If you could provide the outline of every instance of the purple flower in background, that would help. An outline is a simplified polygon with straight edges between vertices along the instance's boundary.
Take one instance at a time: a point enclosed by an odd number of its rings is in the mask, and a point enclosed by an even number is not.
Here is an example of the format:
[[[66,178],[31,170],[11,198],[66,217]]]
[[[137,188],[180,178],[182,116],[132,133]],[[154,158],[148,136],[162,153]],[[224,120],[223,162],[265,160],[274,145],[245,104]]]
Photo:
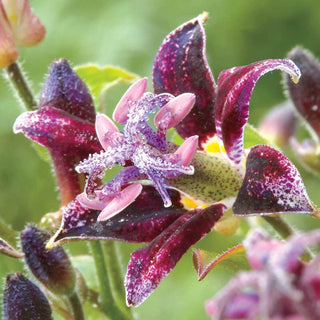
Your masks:
[[[240,273],[217,295],[206,303],[206,312],[215,319],[248,319],[252,320],[258,318],[276,320],[315,320],[320,318],[320,279],[319,266],[320,256],[315,257],[310,263],[301,262],[300,258],[308,246],[318,245],[320,241],[320,231],[315,231],[305,234],[299,234],[291,237],[286,242],[273,239],[266,235],[260,230],[255,230],[249,234],[244,243],[248,260],[253,270]]]

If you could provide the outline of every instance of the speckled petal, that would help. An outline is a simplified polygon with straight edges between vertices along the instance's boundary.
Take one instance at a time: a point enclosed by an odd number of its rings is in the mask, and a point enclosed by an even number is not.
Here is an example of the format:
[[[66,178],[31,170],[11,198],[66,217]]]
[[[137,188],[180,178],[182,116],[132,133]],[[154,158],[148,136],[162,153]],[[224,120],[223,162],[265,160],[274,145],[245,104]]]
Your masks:
[[[204,142],[210,136],[215,135],[214,114],[214,95],[215,83],[211,72],[207,63],[205,49],[205,36],[202,21],[206,19],[206,15],[202,15],[197,18],[185,23],[170,33],[163,41],[155,58],[153,69],[153,84],[155,93],[168,92],[176,96],[186,92],[194,93],[196,96],[196,101],[195,105],[191,111],[175,128],[183,138],[198,134],[200,143]]]
[[[302,75],[298,84],[293,84],[288,78],[286,82],[290,96],[295,106],[299,112],[316,133],[320,139],[320,85],[319,87],[320,79],[320,64],[311,53],[306,50],[296,46],[289,54],[288,57],[294,61],[300,69]]]
[[[216,129],[218,137],[222,141],[229,158],[237,164],[241,161],[243,153],[243,137],[244,127],[247,122],[249,114],[249,103],[252,92],[258,79],[266,73],[275,70],[281,70],[290,74],[294,81],[298,81],[300,74],[299,69],[291,60],[285,59],[276,59],[272,60],[267,60],[256,62],[246,66],[237,67],[221,72],[218,79],[215,108]]]
[[[21,132],[30,139],[46,147],[50,150],[58,153],[62,155],[77,156],[82,155],[82,158],[87,156],[91,153],[100,152],[102,148],[97,138],[94,125],[70,114],[68,112],[52,107],[43,107],[35,111],[22,113],[16,120],[14,126],[14,132],[17,133]]]
[[[182,256],[192,245],[198,241],[211,230],[214,225],[221,217],[225,209],[224,205],[219,203],[205,209],[191,211],[181,216],[148,245],[139,249],[132,253],[128,266],[125,283],[127,298],[127,304],[130,306],[138,306],[156,289],[161,282],[175,266]]]
[[[257,145],[251,149],[247,159],[246,168],[246,172],[243,183],[240,189],[236,200],[233,206],[234,215],[242,215],[255,214],[259,215],[289,212],[302,213],[314,213],[315,209],[311,203],[300,175],[295,166],[280,152],[268,146],[262,145]]]
[[[129,242],[148,242],[152,240],[161,232],[179,217],[187,212],[180,203],[180,194],[176,191],[170,190],[169,193],[174,206],[167,208],[163,208],[163,203],[162,199],[156,190],[150,186],[145,186],[142,192],[133,203],[116,216],[111,218],[106,221],[96,221],[100,211],[92,210],[84,207],[76,200],[72,201],[64,210],[63,219],[60,229],[51,239],[48,246],[53,247],[71,240],[82,240],[113,239]]]

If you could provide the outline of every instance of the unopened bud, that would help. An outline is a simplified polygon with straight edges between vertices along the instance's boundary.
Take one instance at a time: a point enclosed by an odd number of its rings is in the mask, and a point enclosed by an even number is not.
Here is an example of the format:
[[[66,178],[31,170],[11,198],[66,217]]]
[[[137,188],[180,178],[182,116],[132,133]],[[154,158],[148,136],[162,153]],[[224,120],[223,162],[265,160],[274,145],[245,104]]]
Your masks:
[[[14,62],[15,62],[18,57],[18,53],[13,37],[11,27],[4,9],[2,2],[0,0],[0,68],[2,68],[8,66]]]
[[[283,148],[288,144],[289,140],[294,134],[297,128],[298,121],[298,117],[293,106],[289,102],[285,102],[272,108],[262,120],[258,128],[259,132],[266,136],[270,141]]]
[[[36,278],[46,287],[51,291],[57,294],[64,294],[69,295],[74,292],[76,278],[74,270],[68,257],[65,251],[60,246],[51,250],[47,250],[45,246],[50,237],[48,233],[33,226],[29,225],[21,232],[21,242],[22,250],[25,255],[25,260],[29,268]]]
[[[46,32],[44,27],[42,23],[36,15],[32,11],[28,0],[2,0],[6,13],[11,25],[12,29],[13,36],[17,45],[22,46],[33,46],[37,44],[43,40]]]
[[[95,110],[92,98],[86,85],[83,81],[73,70],[66,59],[60,59],[52,62],[49,69],[49,73],[41,91],[39,108],[49,106],[61,109],[75,116],[92,123],[95,123]]]
[[[20,273],[9,274],[6,279],[5,287],[3,295],[3,320],[52,320],[52,312],[48,301],[45,295],[36,285]]]
[[[301,71],[301,77],[299,83],[297,84],[292,83],[288,78],[287,85],[290,96],[295,106],[301,115],[314,130],[318,137],[320,137],[320,69],[320,65],[310,52],[299,47],[296,47],[289,53],[288,57],[294,61]]]

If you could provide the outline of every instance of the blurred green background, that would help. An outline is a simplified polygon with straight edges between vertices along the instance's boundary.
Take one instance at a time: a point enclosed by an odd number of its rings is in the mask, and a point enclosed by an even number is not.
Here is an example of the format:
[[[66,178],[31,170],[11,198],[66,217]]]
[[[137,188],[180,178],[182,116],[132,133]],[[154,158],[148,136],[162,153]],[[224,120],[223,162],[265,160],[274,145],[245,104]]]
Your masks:
[[[151,77],[152,63],[157,50],[163,39],[168,33],[179,25],[205,11],[209,12],[210,18],[205,27],[207,36],[207,54],[209,63],[216,79],[221,70],[238,65],[244,65],[261,59],[285,57],[286,53],[297,44],[304,46],[320,58],[320,1],[316,0],[192,0],[188,1],[164,0],[60,0],[50,1],[30,0],[34,10],[44,23],[47,29],[47,37],[38,47],[20,49],[20,60],[32,83],[34,91],[38,93],[49,65],[54,58],[66,57],[73,66],[89,62],[119,66],[142,76]],[[5,80],[0,78],[0,141],[1,145],[0,168],[0,201],[2,218],[17,230],[21,230],[28,221],[37,222],[44,213],[56,211],[59,205],[55,182],[49,165],[40,159],[30,144],[21,134],[15,136],[12,132],[12,126],[15,119],[22,111]],[[227,270],[218,270],[211,272],[205,280],[199,283],[192,265],[190,250],[179,263],[177,267],[146,302],[136,310],[140,319],[207,319],[203,307],[203,302],[215,293],[227,280],[232,274]],[[267,75],[259,81],[252,98],[250,121],[255,125],[261,119],[266,109],[284,100],[280,72],[275,72]],[[222,237],[213,233],[195,247],[220,251],[236,243],[240,237]],[[302,170],[302,174],[306,182],[309,194],[315,203],[320,204],[318,193],[319,187],[319,180]],[[21,264],[4,256],[0,256],[0,277],[3,278],[7,272],[21,270]],[[288,217],[298,229],[307,229],[319,226],[319,222],[310,217]],[[130,253],[136,246],[128,245],[125,249]],[[129,260],[127,254],[123,260]]]

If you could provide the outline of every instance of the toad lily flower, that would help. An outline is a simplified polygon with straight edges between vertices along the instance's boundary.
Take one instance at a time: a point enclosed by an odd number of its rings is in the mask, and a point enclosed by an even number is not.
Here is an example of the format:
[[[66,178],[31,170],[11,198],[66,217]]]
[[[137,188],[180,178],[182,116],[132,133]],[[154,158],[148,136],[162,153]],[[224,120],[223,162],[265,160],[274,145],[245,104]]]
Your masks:
[[[206,312],[215,319],[256,319],[287,320],[291,319],[300,320],[315,320],[320,318],[319,256],[309,263],[303,263],[299,258],[307,247],[319,244],[320,238],[320,231],[314,231],[308,234],[301,234],[293,236],[287,242],[271,239],[260,230],[256,230],[249,234],[244,244],[248,260],[253,270],[240,273],[215,297],[206,303]]]
[[[299,173],[292,163],[278,151],[266,145],[258,145],[244,152],[244,127],[248,118],[248,107],[251,94],[257,80],[265,73],[277,69],[288,72],[295,81],[300,75],[298,68],[291,60],[265,60],[242,67],[237,67],[221,72],[216,85],[205,58],[205,37],[202,23],[203,15],[182,25],[167,36],[160,48],[155,59],[153,73],[154,94],[146,92],[147,79],[141,79],[130,87],[118,104],[113,114],[113,120],[124,127],[121,131],[110,118],[100,114],[96,116],[95,130],[100,143],[100,149],[76,166],[77,171],[88,175],[84,191],[65,207],[61,227],[46,246],[53,247],[71,239],[114,239],[131,242],[150,242],[132,253],[128,266],[125,282],[128,306],[137,306],[144,301],[175,266],[185,252],[211,230],[233,204],[233,210],[237,215],[264,214],[275,214],[284,212],[311,213],[315,210],[308,197]],[[179,146],[166,139],[167,129],[175,127],[185,141]],[[105,184],[102,180],[105,170],[118,165],[125,167],[110,181]],[[221,149],[225,148],[226,152],[212,152],[213,146],[210,140],[215,134],[219,137]],[[155,131],[148,122],[149,116],[158,110],[154,117]],[[75,148],[92,148],[90,139]],[[75,137],[86,137],[75,130]],[[242,167],[245,159],[247,168]],[[15,127],[20,129],[21,122]]]
[[[98,220],[103,220],[116,214],[135,200],[142,190],[142,186],[139,182],[128,185],[121,192],[121,187],[133,181],[146,179],[150,180],[163,199],[164,206],[168,207],[172,205],[169,195],[166,190],[167,186],[166,179],[175,177],[184,174],[194,174],[194,169],[189,165],[197,149],[198,139],[197,135],[187,139],[181,146],[177,148],[165,139],[166,131],[178,123],[192,108],[195,98],[193,94],[185,93],[175,98],[169,94],[155,95],[146,92],[147,79],[143,78],[131,86],[122,98],[114,111],[113,118],[121,124],[125,124],[123,132],[119,131],[113,122],[106,115],[98,115],[96,121],[96,131],[105,152],[93,155],[88,159],[81,162],[76,168],[79,173],[89,173],[89,178],[86,186],[87,200],[83,194],[78,198],[81,203],[95,209],[102,210]],[[106,168],[110,168],[116,164],[124,165],[129,163],[112,181],[100,188],[95,188],[97,178],[101,178],[101,175]],[[156,108],[162,108],[155,116],[155,124],[158,129],[156,134],[147,123],[149,113],[154,112]]]

